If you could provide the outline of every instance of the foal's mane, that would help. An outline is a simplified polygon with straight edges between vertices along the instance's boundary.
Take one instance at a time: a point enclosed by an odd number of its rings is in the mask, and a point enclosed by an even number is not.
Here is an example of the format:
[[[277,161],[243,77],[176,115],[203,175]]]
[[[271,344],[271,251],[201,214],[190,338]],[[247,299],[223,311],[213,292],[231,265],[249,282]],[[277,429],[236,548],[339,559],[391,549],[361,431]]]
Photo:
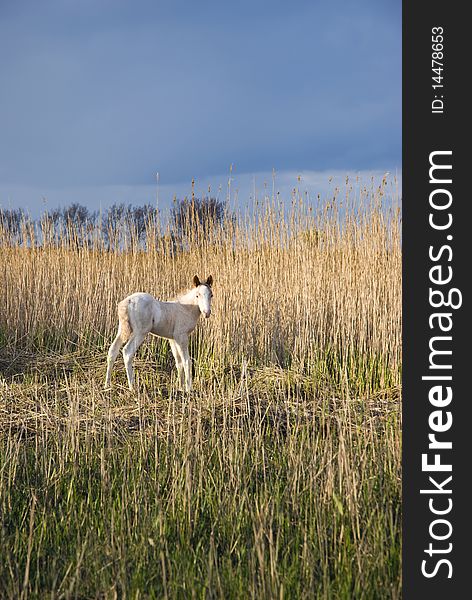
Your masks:
[[[183,298],[189,294],[193,289],[196,289],[194,287],[190,287],[190,288],[185,289],[176,294],[175,297],[171,298],[171,301],[175,301],[178,302]]]
[[[178,302],[183,298],[189,294],[191,292],[197,288],[195,287],[190,287],[180,292],[174,297],[173,297],[168,301],[173,301]],[[201,282],[200,285],[203,285],[211,289],[209,285],[207,283]]]

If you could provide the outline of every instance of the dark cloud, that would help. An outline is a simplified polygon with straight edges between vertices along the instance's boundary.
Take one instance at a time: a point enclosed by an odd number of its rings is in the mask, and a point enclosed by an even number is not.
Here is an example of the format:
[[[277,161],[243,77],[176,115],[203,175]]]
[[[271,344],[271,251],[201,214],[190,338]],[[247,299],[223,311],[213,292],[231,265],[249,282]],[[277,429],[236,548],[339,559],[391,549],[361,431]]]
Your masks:
[[[220,2],[81,1],[3,2],[0,11],[0,66],[2,94],[0,98],[0,183],[47,187],[151,184],[157,170],[170,182],[226,172],[230,163],[237,163],[240,172],[257,172],[272,169],[382,169],[401,164],[401,4],[396,2]]]

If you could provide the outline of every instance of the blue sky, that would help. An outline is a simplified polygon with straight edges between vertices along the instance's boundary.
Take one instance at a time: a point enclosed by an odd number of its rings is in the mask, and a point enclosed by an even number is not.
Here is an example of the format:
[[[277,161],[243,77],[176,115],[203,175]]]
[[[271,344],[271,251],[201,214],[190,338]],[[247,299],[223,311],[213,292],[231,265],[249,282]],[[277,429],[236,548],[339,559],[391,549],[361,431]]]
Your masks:
[[[0,0],[0,207],[24,206],[33,211],[79,200],[91,206],[119,201],[153,201],[158,171],[164,196],[182,192],[193,177],[216,188],[227,176],[230,164],[234,164],[234,177],[243,190],[254,177],[262,181],[274,167],[278,173],[306,173],[311,182],[313,173],[394,171],[401,168],[401,1],[358,0],[242,2],[133,0]]]

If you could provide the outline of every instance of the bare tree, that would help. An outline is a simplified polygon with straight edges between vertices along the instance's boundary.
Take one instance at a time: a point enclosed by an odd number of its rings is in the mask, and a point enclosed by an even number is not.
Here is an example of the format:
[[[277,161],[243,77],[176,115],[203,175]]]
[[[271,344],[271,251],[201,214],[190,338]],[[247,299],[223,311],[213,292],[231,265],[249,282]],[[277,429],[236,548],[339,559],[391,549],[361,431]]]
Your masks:
[[[213,197],[199,199],[201,198],[184,199],[176,202],[171,212],[171,224],[173,233],[176,239],[182,241],[187,238],[192,236],[196,238],[206,237],[212,232],[223,225],[226,215],[226,207],[225,203]]]

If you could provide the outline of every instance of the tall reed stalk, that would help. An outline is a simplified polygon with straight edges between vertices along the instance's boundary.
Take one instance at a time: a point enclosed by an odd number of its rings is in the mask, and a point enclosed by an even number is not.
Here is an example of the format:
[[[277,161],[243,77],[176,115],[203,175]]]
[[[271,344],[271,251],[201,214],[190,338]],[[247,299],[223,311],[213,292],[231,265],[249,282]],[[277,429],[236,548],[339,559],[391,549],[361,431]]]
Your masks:
[[[279,203],[277,195],[248,209],[202,225],[191,211],[179,234],[153,215],[144,236],[129,222],[122,222],[104,237],[86,223],[79,230],[70,224],[58,234],[44,218],[39,226],[24,219],[16,231],[0,223],[0,598],[89,598],[354,599],[400,598],[401,590],[401,344],[401,216],[386,179],[377,189],[350,187],[324,202],[309,203],[295,191],[290,207]],[[155,340],[139,351],[137,394],[128,392],[122,367],[117,366],[111,392],[102,390],[106,351],[117,326],[116,303],[138,289],[166,299],[191,283],[194,274],[214,276],[213,316],[199,325],[192,340],[196,392],[184,395],[176,389],[173,362],[166,341]]]

